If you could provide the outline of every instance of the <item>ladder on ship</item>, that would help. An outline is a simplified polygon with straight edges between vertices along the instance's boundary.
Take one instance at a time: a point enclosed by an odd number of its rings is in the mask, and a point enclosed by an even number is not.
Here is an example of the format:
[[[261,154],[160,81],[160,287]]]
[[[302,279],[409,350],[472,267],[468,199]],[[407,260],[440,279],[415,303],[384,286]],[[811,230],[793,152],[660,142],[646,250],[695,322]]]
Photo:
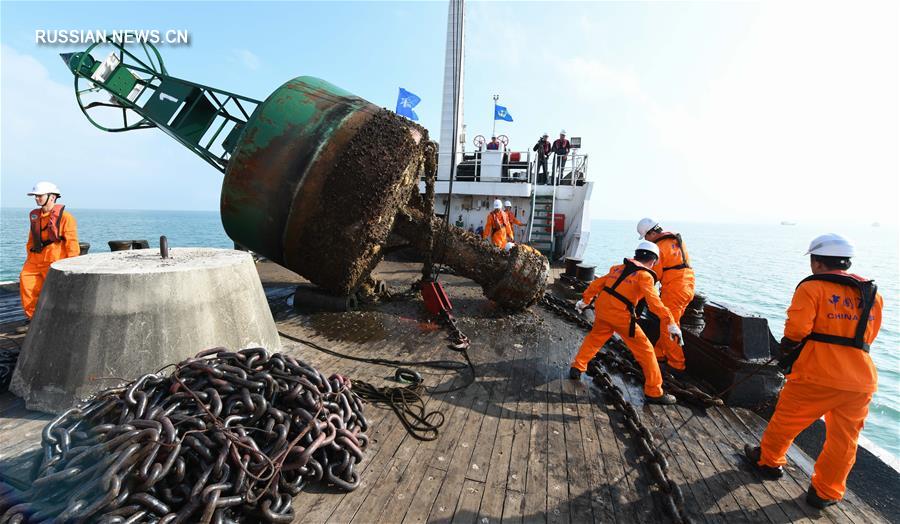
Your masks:
[[[554,218],[555,210],[556,191],[557,187],[554,182],[552,194],[546,195],[538,195],[537,186],[533,187],[532,192],[531,211],[528,232],[528,243],[552,261],[555,244],[555,222]]]

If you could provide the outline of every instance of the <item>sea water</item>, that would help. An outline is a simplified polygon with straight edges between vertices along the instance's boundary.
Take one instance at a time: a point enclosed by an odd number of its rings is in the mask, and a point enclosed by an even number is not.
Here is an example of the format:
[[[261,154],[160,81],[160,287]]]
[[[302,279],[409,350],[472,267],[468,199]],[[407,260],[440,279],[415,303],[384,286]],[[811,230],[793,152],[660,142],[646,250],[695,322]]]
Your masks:
[[[698,290],[711,300],[763,316],[767,320],[776,340],[781,338],[787,308],[796,284],[810,273],[808,257],[803,255],[811,239],[820,234],[834,231],[850,237],[858,247],[852,271],[876,280],[885,303],[882,329],[871,350],[879,375],[879,390],[874,397],[863,435],[895,457],[900,457],[900,316],[900,271],[898,267],[898,231],[890,227],[854,226],[827,227],[801,224],[795,226],[686,223],[672,222],[663,225],[682,234],[695,270]],[[159,235],[166,235],[172,247],[189,246],[231,248],[233,244],[223,231],[218,212],[166,211],[125,211],[72,209],[78,223],[79,241],[91,243],[91,253],[109,251],[107,241],[121,239],[147,239],[152,247],[158,247]],[[634,222],[600,220],[592,222],[590,238],[584,258],[587,263],[596,264],[598,276],[631,254],[638,241]],[[0,212],[0,281],[16,280],[25,258],[25,243],[28,233],[27,210],[3,208]]]

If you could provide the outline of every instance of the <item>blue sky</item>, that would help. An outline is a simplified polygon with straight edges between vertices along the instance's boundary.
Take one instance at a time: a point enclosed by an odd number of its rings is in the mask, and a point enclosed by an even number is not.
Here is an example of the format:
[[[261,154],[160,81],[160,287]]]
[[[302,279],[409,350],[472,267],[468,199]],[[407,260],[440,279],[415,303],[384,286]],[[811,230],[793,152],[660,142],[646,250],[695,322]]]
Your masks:
[[[631,219],[650,214],[661,219],[728,222],[810,221],[839,224],[846,221],[896,223],[898,210],[898,92],[898,11],[897,2],[772,2],[469,2],[467,8],[465,115],[469,137],[491,134],[492,95],[497,93],[516,121],[498,124],[498,131],[510,136],[513,149],[529,149],[540,132],[558,133],[562,127],[583,139],[583,151],[590,155],[590,176],[595,182],[592,217]],[[161,48],[170,74],[260,99],[293,76],[316,75],[378,104],[393,109],[400,85],[423,98],[416,110],[424,126],[438,139],[447,5],[443,2],[269,3],[1,2],[0,187],[3,207],[26,207],[31,201],[23,195],[38,178],[58,182],[70,208],[217,209],[221,175],[157,130],[110,134],[93,129],[76,108],[71,77],[57,55],[84,47],[35,45],[35,29],[188,29],[191,46]]]

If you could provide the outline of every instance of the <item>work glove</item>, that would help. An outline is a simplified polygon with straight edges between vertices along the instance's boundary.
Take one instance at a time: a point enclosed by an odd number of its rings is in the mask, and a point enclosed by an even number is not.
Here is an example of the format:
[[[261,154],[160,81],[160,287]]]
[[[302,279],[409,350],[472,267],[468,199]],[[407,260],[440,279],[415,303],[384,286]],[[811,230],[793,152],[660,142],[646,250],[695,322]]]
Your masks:
[[[575,305],[576,310],[580,313],[581,313],[585,310],[584,309],[589,305],[582,300],[579,300]]]
[[[793,363],[799,356],[798,346],[802,343],[783,337],[778,345],[776,359],[783,370],[784,369],[788,373]]]
[[[669,339],[676,341],[679,345],[683,347],[683,340],[682,333],[679,327],[675,324],[669,324],[668,329]]]

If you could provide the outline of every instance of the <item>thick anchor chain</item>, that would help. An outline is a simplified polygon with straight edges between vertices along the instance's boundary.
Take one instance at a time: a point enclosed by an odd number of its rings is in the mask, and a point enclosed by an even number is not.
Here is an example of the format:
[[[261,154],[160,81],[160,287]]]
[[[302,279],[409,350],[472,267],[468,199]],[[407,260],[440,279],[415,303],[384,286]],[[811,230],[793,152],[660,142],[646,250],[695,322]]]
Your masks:
[[[604,393],[611,403],[624,418],[625,425],[636,441],[639,455],[644,459],[652,481],[660,491],[665,511],[674,522],[687,524],[691,522],[686,510],[682,490],[668,475],[668,462],[660,447],[656,445],[651,431],[643,422],[633,404],[626,400],[620,387],[614,384],[609,374],[603,370],[599,359],[595,358],[588,365],[587,374],[592,377],[594,382]],[[579,314],[567,301],[546,293],[541,302],[544,307],[564,318],[588,330],[592,329],[592,323]],[[601,351],[599,355],[612,353]],[[634,368],[628,368],[632,373]]]
[[[669,469],[668,460],[656,444],[652,433],[643,422],[633,405],[626,400],[620,387],[614,384],[609,374],[601,368],[596,361],[591,361],[587,371],[588,375],[592,377],[595,384],[602,390],[609,400],[623,416],[625,425],[637,443],[637,451],[644,459],[652,481],[660,490],[664,508],[667,513],[675,522],[686,523],[692,522],[685,509],[684,498],[681,488],[669,476]]]
[[[176,365],[172,375],[148,374],[123,387],[107,390],[49,422],[42,432],[43,451],[32,486],[22,492],[0,485],[0,523],[45,522],[98,522],[106,524],[140,522],[172,523],[291,522],[295,519],[290,499],[310,483],[324,483],[350,492],[360,484],[358,469],[368,442],[363,405],[348,379],[336,374],[328,378],[308,364],[285,354],[269,354],[260,348],[232,352],[216,347]]]
[[[723,402],[720,398],[713,396],[694,385],[685,383],[668,372],[661,370],[666,391],[672,394],[678,399],[690,404],[701,407],[722,406]],[[611,368],[633,377],[643,383],[643,372],[631,354],[620,340],[611,340],[610,343],[623,350],[616,353],[604,351],[599,351],[596,358]],[[569,302],[546,292],[541,303],[546,308],[572,323],[576,324],[586,330],[590,330],[594,325],[583,316],[577,312]]]

